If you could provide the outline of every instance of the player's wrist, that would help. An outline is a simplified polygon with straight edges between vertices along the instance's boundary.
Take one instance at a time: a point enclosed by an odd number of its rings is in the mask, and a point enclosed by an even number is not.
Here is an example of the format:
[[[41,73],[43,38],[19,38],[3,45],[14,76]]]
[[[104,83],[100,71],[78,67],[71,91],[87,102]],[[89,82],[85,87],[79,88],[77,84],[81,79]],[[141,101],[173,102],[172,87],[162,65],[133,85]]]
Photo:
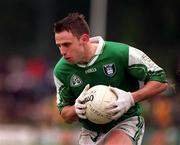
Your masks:
[[[140,101],[138,98],[141,98],[138,96],[141,96],[137,93],[139,92],[131,92],[131,95],[134,101],[134,103],[136,103]]]
[[[130,103],[132,107],[135,103],[134,97],[133,96],[131,92],[128,92]]]

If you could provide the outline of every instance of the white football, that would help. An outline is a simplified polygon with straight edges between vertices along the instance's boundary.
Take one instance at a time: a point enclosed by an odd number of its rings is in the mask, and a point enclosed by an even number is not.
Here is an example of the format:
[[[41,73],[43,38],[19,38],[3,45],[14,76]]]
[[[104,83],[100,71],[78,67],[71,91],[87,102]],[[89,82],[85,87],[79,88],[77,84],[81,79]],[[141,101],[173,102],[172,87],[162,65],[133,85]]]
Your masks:
[[[110,122],[111,120],[112,122],[110,114],[109,115],[106,111],[106,107],[111,103],[117,100],[117,96],[111,91],[109,86],[101,85],[97,85],[89,89],[84,97],[85,97],[84,101],[87,105],[86,111],[86,115],[89,121],[90,121],[97,124],[105,124]]]

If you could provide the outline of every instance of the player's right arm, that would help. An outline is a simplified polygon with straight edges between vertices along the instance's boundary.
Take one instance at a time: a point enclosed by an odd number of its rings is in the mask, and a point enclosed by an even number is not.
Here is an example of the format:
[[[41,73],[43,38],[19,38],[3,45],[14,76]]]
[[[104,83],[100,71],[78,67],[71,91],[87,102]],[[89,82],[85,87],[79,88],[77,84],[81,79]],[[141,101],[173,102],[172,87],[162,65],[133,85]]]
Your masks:
[[[77,114],[76,114],[74,105],[74,101],[71,96],[68,92],[69,92],[67,87],[65,87],[65,86],[54,74],[54,81],[56,88],[56,93],[57,101],[56,99],[57,106],[59,110],[59,113],[66,123],[71,123],[77,120],[78,118]]]
[[[72,106],[65,106],[62,110],[61,112],[60,110],[60,114],[62,118],[63,118],[66,123],[71,123],[78,120],[78,117],[75,111],[75,106],[74,105]]]
[[[59,110],[61,116],[64,120],[65,122],[70,123],[74,122],[75,121],[79,119],[77,118],[86,119],[85,112],[86,108],[86,104],[84,104],[84,95],[89,88],[90,88],[89,84],[85,86],[84,90],[81,93],[76,99],[73,99],[72,95],[68,92],[70,92],[68,88],[54,75],[54,80],[56,88],[57,96],[57,106]]]

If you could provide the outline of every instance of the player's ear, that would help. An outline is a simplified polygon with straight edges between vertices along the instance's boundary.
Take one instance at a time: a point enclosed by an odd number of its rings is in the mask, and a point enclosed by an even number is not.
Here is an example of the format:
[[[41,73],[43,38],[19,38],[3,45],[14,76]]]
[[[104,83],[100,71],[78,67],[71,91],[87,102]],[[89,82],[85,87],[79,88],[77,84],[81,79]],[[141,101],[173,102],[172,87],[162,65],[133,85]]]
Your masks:
[[[82,42],[87,43],[89,40],[90,39],[88,34],[85,34],[81,35],[81,38]]]

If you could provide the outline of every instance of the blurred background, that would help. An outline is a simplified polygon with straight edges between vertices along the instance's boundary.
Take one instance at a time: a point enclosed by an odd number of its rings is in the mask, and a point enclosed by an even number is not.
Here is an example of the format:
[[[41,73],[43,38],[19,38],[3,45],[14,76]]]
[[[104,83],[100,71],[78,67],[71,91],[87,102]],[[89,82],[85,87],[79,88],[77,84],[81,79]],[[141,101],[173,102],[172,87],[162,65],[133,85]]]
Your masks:
[[[137,1],[127,0],[112,1],[104,0],[33,0],[29,1],[19,0],[2,0],[0,3],[0,145],[77,145],[77,133],[79,133],[79,124],[77,123],[70,125],[65,124],[59,115],[56,106],[56,97],[52,71],[56,63],[61,57],[58,50],[54,42],[53,23],[58,20],[64,17],[69,13],[76,12],[83,13],[92,30],[91,35],[100,35],[106,40],[116,41],[128,44],[142,50],[166,71],[169,84],[169,88],[162,94],[142,103],[144,110],[143,116],[145,117],[146,125],[146,130],[143,142],[143,145],[180,145],[180,106],[180,47],[180,0],[156,0],[149,1],[141,0]]]

